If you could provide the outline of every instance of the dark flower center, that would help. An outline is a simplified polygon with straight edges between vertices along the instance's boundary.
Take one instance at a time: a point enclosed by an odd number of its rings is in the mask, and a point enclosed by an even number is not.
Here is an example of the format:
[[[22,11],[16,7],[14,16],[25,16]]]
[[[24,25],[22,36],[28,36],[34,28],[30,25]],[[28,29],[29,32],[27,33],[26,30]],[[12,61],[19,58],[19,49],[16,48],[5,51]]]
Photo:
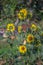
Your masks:
[[[26,48],[22,47],[22,51],[23,50]]]
[[[32,40],[34,38],[30,37],[29,36],[29,40]]]

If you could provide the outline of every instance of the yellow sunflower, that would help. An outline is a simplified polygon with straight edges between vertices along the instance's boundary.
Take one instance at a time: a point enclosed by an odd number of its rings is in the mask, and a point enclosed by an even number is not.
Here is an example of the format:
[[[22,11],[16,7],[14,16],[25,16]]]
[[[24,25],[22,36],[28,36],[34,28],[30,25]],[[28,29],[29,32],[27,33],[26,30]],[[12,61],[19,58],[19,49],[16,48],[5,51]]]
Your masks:
[[[22,45],[20,46],[19,47],[19,52],[24,54],[24,52],[25,54],[27,50],[26,46]]]
[[[15,27],[13,23],[9,23],[7,26],[7,30],[13,32],[15,29]]]
[[[37,30],[37,26],[34,24],[32,24],[31,27],[32,30],[36,31]]]
[[[23,26],[18,26],[18,32],[21,33],[22,27]]]
[[[27,17],[27,13],[28,13],[26,9],[21,9],[17,15],[18,15],[18,18],[22,20],[26,18]]]
[[[27,42],[30,43],[34,41],[34,36],[32,34],[28,34],[27,38]]]

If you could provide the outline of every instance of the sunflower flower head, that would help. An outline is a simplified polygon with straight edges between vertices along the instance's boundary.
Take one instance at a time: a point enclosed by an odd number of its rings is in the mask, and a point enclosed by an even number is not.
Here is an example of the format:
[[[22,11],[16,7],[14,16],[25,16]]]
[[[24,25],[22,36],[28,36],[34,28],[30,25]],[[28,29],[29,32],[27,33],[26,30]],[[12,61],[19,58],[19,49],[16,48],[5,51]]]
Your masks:
[[[23,26],[18,26],[18,33],[21,33],[22,27]]]
[[[18,14],[17,14],[19,19],[22,20],[26,18],[27,16],[27,10],[25,9],[21,9]]]
[[[12,32],[15,31],[15,27],[13,23],[9,23],[7,26],[7,30]]]
[[[31,30],[37,31],[35,30],[37,30],[37,26],[34,24],[31,25]]]
[[[22,45],[20,46],[19,47],[19,52],[24,54],[24,52],[25,54],[27,50],[26,46]]]
[[[32,34],[28,34],[27,38],[27,42],[30,43],[34,41],[34,36]]]

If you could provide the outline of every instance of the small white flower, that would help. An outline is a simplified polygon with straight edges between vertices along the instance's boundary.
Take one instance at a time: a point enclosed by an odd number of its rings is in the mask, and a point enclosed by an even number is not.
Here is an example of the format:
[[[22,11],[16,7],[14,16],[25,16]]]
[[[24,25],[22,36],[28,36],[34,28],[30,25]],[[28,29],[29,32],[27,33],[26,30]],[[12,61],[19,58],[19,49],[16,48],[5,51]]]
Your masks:
[[[4,33],[3,36],[5,38],[7,38],[8,37],[6,33]]]
[[[24,39],[23,44],[26,45],[26,40],[25,41]]]

